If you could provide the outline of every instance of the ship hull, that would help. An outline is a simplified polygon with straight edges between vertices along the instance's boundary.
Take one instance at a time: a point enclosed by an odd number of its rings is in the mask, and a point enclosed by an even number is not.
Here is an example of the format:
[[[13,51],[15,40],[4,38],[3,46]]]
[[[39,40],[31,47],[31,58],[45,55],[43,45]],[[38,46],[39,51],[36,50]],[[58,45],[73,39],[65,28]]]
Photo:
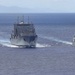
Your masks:
[[[11,38],[11,40],[10,38],[11,44],[21,47],[28,47],[28,48],[32,47],[36,47],[36,43],[37,37],[34,37],[32,41],[32,38],[31,41],[29,37],[27,38],[22,38],[24,37],[18,38],[19,37],[15,38]],[[25,41],[25,39],[26,39],[26,40]]]

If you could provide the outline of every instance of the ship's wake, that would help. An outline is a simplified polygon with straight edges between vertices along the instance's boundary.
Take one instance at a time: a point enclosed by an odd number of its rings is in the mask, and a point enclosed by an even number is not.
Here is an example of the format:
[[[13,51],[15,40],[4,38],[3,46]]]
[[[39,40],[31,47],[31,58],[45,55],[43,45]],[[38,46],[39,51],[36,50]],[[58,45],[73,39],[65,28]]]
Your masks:
[[[11,44],[10,40],[6,40],[2,39],[1,41],[0,39],[0,46],[5,47],[18,48],[19,48],[19,46],[13,45]],[[51,46],[47,44],[43,44],[37,43],[36,46],[36,48],[41,48],[45,47],[49,47]]]
[[[68,45],[72,45],[72,42],[62,40],[52,37],[43,36],[39,36],[39,38],[42,38],[46,40],[55,41],[57,43],[62,44],[60,43]],[[0,39],[0,46],[5,47],[18,48],[19,48],[19,46],[13,45],[11,43],[9,39]],[[43,43],[44,44],[40,43],[37,43],[36,46],[36,48],[41,48],[50,47],[53,46],[51,44]],[[55,45],[56,44],[53,45],[54,47]]]
[[[10,42],[10,40],[6,40],[2,39],[1,41],[0,39],[0,45],[3,47],[9,47],[18,48],[18,46],[12,45]]]
[[[62,40],[52,37],[42,36],[38,36],[41,38],[53,41],[64,44],[71,45],[72,45],[72,42]]]
[[[47,44],[43,44],[37,43],[36,46],[38,48],[49,47],[51,47],[51,45]]]

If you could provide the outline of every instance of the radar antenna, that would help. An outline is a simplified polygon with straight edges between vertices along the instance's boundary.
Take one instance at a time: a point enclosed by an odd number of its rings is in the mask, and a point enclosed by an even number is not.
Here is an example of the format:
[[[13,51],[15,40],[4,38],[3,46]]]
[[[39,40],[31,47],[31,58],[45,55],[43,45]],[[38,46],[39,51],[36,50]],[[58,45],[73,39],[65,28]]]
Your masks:
[[[28,25],[29,23],[29,15],[28,17]]]
[[[24,16],[23,14],[21,21],[22,22],[24,23]]]
[[[17,18],[17,23],[19,23],[19,15]]]

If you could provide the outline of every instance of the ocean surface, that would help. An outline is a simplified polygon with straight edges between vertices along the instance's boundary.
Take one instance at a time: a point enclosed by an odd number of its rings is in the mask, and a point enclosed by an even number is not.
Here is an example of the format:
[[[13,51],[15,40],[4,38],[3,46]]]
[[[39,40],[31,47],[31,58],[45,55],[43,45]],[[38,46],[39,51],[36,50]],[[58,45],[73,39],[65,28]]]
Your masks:
[[[75,48],[72,44],[73,38],[75,34],[75,13],[25,13],[27,14],[21,13],[11,14],[9,13],[7,14],[3,13],[5,14],[0,14],[0,75],[75,75]],[[35,29],[38,36],[37,45],[36,43],[36,48],[20,48],[11,44],[10,41],[11,32],[12,32],[14,26],[13,24],[17,22],[17,18],[18,16],[22,17],[22,16],[26,17],[24,18],[25,22],[28,22],[28,15],[29,17],[29,21],[34,24]],[[21,17],[20,20],[22,20]]]

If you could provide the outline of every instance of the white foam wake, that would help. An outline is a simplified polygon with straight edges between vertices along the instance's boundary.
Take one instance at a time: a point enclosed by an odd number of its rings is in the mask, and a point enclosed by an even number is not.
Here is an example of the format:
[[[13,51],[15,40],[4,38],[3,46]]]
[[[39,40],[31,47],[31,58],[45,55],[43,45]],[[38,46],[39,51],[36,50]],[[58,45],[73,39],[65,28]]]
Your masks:
[[[20,48],[18,46],[14,45],[11,44],[10,40],[6,40],[2,39],[2,41],[0,38],[0,45],[4,47],[4,46],[14,48]],[[50,45],[37,43],[36,46],[37,48],[50,47]]]
[[[18,48],[18,46],[12,45],[9,40],[5,40],[4,39],[0,40],[0,45],[2,46],[11,47]]]
[[[72,45],[72,42],[62,40],[52,37],[40,36],[40,38],[42,38],[54,41],[66,44]]]
[[[37,48],[49,47],[51,47],[51,45],[46,44],[42,44],[38,43],[36,45]]]

